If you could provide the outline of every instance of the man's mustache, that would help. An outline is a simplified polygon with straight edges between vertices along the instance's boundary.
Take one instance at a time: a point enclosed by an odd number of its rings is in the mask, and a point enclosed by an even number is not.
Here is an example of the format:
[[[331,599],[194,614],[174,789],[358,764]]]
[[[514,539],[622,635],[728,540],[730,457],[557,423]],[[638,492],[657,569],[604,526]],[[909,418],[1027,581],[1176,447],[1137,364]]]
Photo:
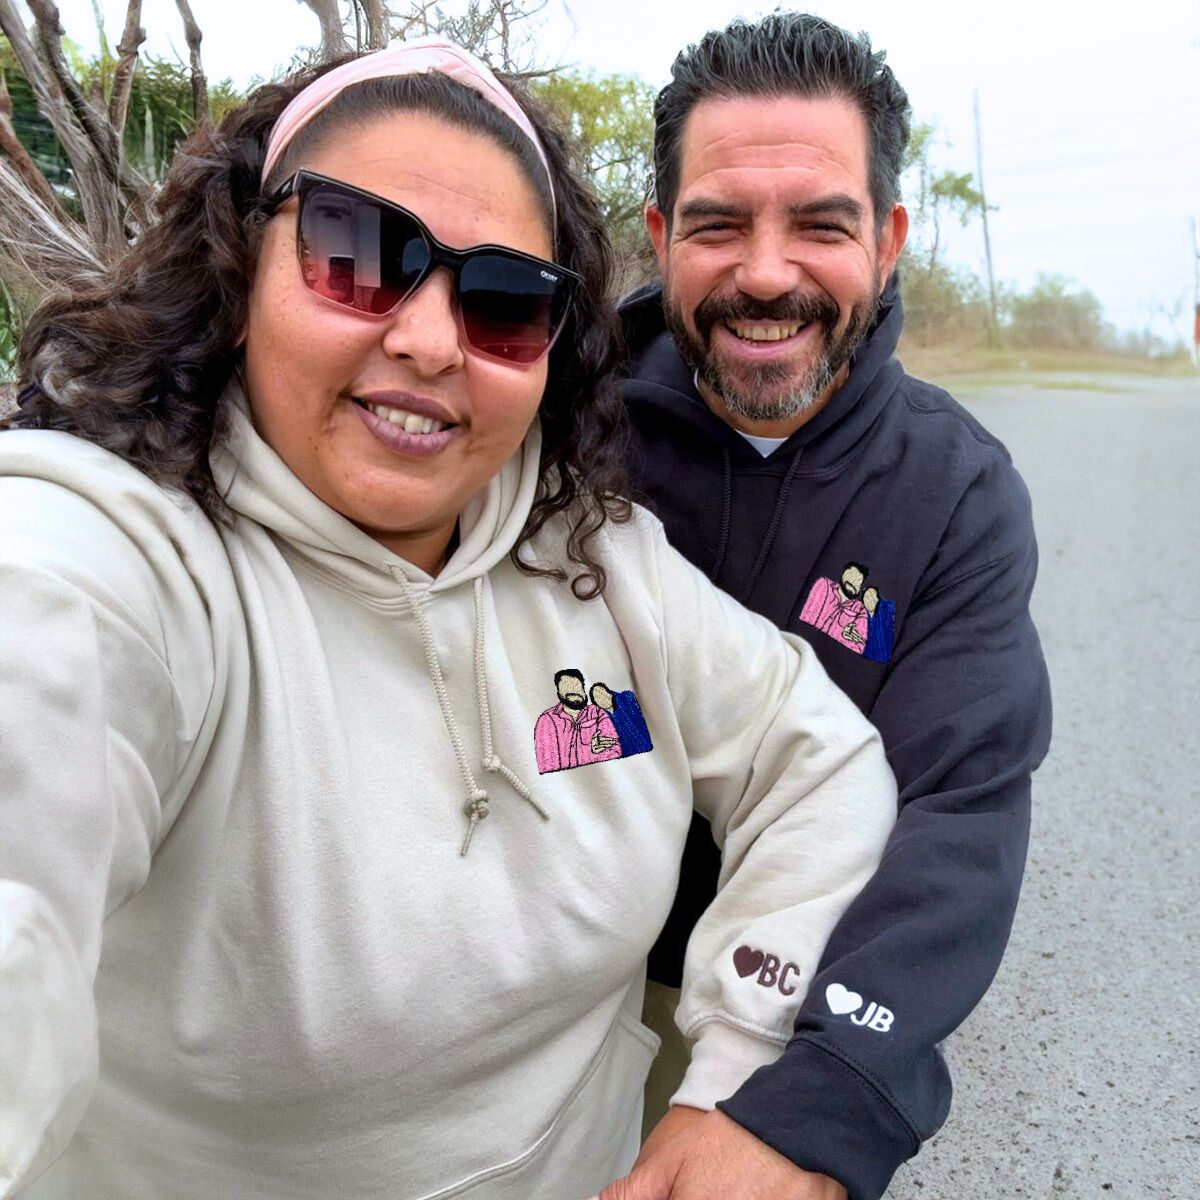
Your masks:
[[[827,296],[812,296],[796,293],[765,300],[739,293],[733,296],[709,296],[697,306],[693,318],[698,332],[705,338],[717,322],[748,321],[769,321],[780,324],[820,324],[829,332],[836,326],[840,313],[835,302]]]

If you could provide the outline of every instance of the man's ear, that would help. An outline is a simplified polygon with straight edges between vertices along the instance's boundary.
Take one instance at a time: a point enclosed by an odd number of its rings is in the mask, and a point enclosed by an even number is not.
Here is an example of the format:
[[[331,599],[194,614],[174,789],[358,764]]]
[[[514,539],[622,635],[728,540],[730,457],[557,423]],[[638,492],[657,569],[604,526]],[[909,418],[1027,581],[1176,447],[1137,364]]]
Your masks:
[[[907,211],[903,205],[896,204],[881,229],[878,241],[881,288],[887,284],[906,241],[909,225]]]
[[[656,204],[650,203],[645,206],[644,214],[647,227],[658,260],[660,275],[665,278],[667,263],[667,253],[669,234],[666,218]]]

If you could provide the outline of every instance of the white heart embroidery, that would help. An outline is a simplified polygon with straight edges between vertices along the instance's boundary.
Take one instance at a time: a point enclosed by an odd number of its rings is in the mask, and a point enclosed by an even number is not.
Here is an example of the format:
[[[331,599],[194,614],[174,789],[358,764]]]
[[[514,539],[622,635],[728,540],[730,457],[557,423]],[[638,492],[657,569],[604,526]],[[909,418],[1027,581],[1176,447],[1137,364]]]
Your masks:
[[[834,983],[826,987],[825,995],[828,1007],[834,1015],[844,1015],[855,1012],[863,1004],[863,997],[858,993],[850,991],[839,983]]]

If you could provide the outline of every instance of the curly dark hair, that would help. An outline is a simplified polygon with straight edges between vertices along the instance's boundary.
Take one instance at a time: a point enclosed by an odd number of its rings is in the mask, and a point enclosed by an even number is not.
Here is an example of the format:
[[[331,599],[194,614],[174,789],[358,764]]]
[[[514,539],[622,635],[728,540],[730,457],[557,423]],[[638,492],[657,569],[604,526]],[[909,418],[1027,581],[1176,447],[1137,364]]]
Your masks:
[[[547,386],[539,408],[543,437],[539,491],[511,559],[522,572],[567,580],[567,570],[523,561],[517,552],[556,514],[568,515],[567,561],[577,566],[570,585],[581,600],[600,595],[608,581],[589,544],[607,520],[626,521],[630,514],[625,474],[626,418],[614,375],[621,360],[620,327],[612,299],[613,255],[596,199],[574,170],[572,148],[564,135],[514,78],[501,76],[539,134],[553,176],[553,204],[538,153],[516,124],[471,90],[442,75],[405,76],[354,84],[299,134],[265,184],[261,177],[270,130],[286,105],[308,84],[338,63],[330,63],[261,87],[216,127],[195,132],[179,150],[157,200],[160,218],[107,274],[55,291],[28,320],[19,348],[22,408],[1,427],[53,429],[78,435],[119,455],[161,485],[187,491],[213,521],[229,519],[209,466],[209,452],[225,428],[218,400],[242,358],[239,345],[271,191],[309,148],[340,130],[397,111],[422,111],[487,136],[512,153],[537,193],[553,233],[557,261],[581,275],[585,283],[549,358]]]
[[[776,11],[753,23],[738,19],[681,51],[671,67],[672,81],[663,88],[655,102],[654,162],[656,203],[669,224],[678,192],[684,127],[691,112],[703,99],[754,96],[844,97],[857,105],[866,123],[869,142],[869,181],[877,229],[891,212],[899,197],[899,177],[910,132],[911,111],[907,95],[886,63],[884,51],[874,51],[866,33],[853,34],[813,14]]]

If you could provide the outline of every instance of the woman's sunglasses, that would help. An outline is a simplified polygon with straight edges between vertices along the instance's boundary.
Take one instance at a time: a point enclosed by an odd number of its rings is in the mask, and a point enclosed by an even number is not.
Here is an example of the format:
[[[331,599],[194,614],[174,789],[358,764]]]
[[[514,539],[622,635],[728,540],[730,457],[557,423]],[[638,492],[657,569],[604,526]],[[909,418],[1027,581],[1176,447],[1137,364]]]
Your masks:
[[[284,182],[268,201],[271,214],[295,194],[299,201],[297,240],[300,268],[305,285],[320,297],[343,308],[371,317],[391,316],[440,266],[451,270],[457,314],[466,343],[477,353],[511,363],[534,364],[548,352],[561,330],[583,278],[559,265],[502,246],[482,245],[459,251],[438,241],[419,218],[407,210],[373,194],[309,171],[300,171]]]

